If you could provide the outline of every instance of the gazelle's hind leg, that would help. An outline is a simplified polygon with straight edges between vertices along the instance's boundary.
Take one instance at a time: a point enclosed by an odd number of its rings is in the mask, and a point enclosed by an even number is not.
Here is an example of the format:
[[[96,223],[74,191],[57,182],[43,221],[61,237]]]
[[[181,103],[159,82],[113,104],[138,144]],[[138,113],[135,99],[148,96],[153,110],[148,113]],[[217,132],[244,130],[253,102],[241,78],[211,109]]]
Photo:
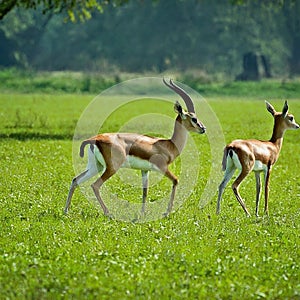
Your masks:
[[[78,185],[79,185],[88,180],[97,174],[97,173],[102,172],[105,167],[98,163],[95,157],[90,149],[89,150],[88,155],[88,159],[87,170],[83,172],[77,176],[73,178],[69,191],[65,206],[64,213],[67,213],[69,209],[71,202],[72,197],[74,192]]]
[[[225,172],[224,177],[220,185],[219,186],[218,194],[217,207],[216,213],[219,214],[221,209],[221,202],[223,193],[225,188],[232,177],[233,176],[236,169],[237,168],[233,165],[229,167],[227,167]]]
[[[244,166],[246,165],[242,165],[242,170],[241,172],[232,185],[232,188],[237,200],[240,204],[245,212],[247,217],[250,217],[250,214],[246,207],[246,206],[243,200],[240,195],[238,190],[239,188],[239,186],[246,176],[250,173],[252,169],[248,170],[250,169]]]
[[[98,201],[103,211],[106,216],[109,216],[109,211],[102,199],[102,198],[100,195],[99,189],[103,184],[106,181],[117,172],[113,169],[107,168],[101,177],[96,180],[91,186]]]
[[[78,185],[86,181],[94,176],[98,173],[98,171],[94,169],[88,169],[79,175],[74,178],[73,178],[69,191],[65,207],[64,212],[67,213],[69,209],[71,202],[72,197],[75,190]]]
[[[241,150],[240,154],[242,157],[242,159],[240,159],[238,154],[234,151],[232,151],[231,156],[234,166],[240,170],[240,173],[233,183],[232,185],[232,189],[238,202],[239,202],[248,217],[250,214],[247,209],[245,204],[239,193],[238,188],[239,190],[239,186],[244,179],[252,170],[254,166],[255,161],[255,157],[253,155],[249,155]]]
[[[106,181],[117,172],[122,165],[126,160],[126,154],[123,150],[122,148],[112,148],[109,146],[105,146],[107,147],[106,149],[104,144],[103,146],[103,150],[105,153],[109,153],[110,157],[102,158],[105,160],[106,164],[106,168],[104,172],[91,186],[98,201],[105,215],[109,216],[109,211],[105,204],[104,203],[100,195],[99,189],[103,184]]]
[[[221,202],[223,193],[225,188],[232,177],[236,169],[236,167],[230,157],[227,157],[226,167],[224,177],[220,185],[219,184],[218,195],[217,206],[216,213],[219,214],[221,209]]]

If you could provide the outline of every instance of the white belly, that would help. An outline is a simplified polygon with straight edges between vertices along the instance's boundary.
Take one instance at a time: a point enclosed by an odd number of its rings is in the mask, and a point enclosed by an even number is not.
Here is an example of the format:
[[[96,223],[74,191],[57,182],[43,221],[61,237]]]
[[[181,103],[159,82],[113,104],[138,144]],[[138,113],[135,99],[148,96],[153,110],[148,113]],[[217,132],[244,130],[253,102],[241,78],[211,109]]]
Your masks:
[[[144,160],[140,158],[133,156],[128,155],[127,157],[126,155],[126,160],[122,165],[121,167],[124,168],[136,169],[140,170],[149,171],[153,170],[156,171],[160,171],[157,166],[153,164],[147,160]]]
[[[147,160],[142,159],[134,156],[127,155],[126,157],[126,161],[122,164],[121,168],[138,169],[138,170],[149,171],[156,171],[160,172],[160,169],[155,165]],[[97,147],[94,147],[94,151],[93,153],[89,147],[89,151],[88,153],[89,157],[87,170],[88,169],[95,170],[99,172],[104,172],[106,168],[106,163],[102,154],[98,149]]]
[[[263,164],[261,161],[257,160],[256,159],[253,169],[255,171],[266,171],[267,169],[267,165]]]

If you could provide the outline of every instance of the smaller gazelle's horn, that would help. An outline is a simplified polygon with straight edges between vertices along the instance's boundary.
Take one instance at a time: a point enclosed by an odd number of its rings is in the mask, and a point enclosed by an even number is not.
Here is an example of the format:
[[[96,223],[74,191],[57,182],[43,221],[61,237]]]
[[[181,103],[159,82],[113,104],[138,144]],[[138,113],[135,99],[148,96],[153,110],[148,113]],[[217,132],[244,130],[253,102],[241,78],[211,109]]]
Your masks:
[[[195,113],[194,105],[192,100],[190,96],[181,88],[178,86],[170,79],[170,83],[167,83],[165,79],[163,77],[163,80],[164,84],[174,91],[179,95],[181,96],[181,97],[184,101],[189,112]]]

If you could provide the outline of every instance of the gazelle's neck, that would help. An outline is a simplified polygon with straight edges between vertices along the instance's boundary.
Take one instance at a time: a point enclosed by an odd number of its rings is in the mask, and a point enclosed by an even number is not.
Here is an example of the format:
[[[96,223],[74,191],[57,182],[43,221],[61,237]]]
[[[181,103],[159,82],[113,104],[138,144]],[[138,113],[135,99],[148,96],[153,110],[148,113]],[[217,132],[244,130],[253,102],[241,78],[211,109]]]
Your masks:
[[[182,124],[182,120],[181,120],[180,116],[178,116],[175,122],[173,134],[170,140],[175,146],[178,152],[176,156],[177,156],[182,152],[187,140],[188,134],[187,130],[186,129]]]
[[[273,133],[272,136],[270,140],[270,142],[274,143],[275,145],[278,149],[280,151],[282,146],[284,133],[285,133],[285,129],[277,122],[276,123],[276,118],[275,120],[273,129]]]

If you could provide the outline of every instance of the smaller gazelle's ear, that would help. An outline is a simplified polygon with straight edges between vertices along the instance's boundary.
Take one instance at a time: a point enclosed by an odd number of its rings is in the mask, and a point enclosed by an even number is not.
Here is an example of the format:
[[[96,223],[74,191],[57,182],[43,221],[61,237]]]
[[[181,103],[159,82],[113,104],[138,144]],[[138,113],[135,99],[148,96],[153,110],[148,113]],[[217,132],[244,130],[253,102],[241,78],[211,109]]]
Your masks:
[[[282,112],[282,117],[285,118],[287,116],[288,112],[288,106],[287,99],[284,104],[284,106]]]
[[[267,101],[265,101],[267,110],[274,116],[276,112],[273,106]]]
[[[182,119],[186,119],[186,117],[182,107],[178,101],[177,100],[174,106],[174,109],[177,114],[179,114]]]

